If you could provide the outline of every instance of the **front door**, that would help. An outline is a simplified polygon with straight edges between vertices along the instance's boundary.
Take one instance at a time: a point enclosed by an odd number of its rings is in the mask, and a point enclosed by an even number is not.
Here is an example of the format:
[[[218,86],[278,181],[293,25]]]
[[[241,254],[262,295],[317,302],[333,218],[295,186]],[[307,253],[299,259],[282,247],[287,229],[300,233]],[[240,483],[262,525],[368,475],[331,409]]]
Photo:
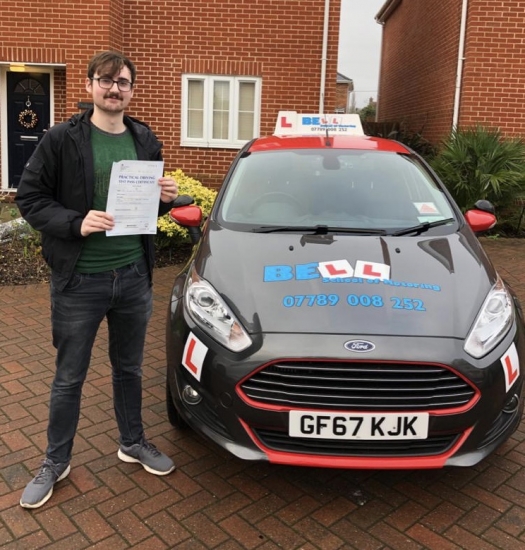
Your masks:
[[[7,88],[8,174],[9,188],[17,188],[22,174],[23,168],[50,124],[50,73],[16,72],[7,72]]]

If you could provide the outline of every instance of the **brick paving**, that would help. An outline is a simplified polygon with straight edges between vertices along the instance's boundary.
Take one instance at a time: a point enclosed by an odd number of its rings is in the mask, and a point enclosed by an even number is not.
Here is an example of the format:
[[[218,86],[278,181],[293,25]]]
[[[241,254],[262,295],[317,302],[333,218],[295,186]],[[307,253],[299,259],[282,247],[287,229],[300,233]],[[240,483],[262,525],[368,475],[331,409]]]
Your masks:
[[[504,549],[525,549],[525,425],[490,458],[473,468],[418,471],[351,471],[286,467],[249,463],[233,458],[190,431],[176,431],[166,420],[164,397],[165,357],[164,336],[167,299],[176,268],[162,268],[155,273],[155,307],[147,341],[144,368],[144,417],[148,437],[174,459],[179,467],[172,475],[160,478],[149,475],[139,466],[120,462],[117,457],[117,433],[112,407],[110,374],[106,360],[106,333],[102,327],[94,349],[92,366],[85,385],[81,420],[75,444],[71,475],[57,485],[50,501],[40,509],[28,511],[17,505],[22,490],[40,464],[46,444],[47,402],[54,355],[50,340],[48,284],[0,288],[0,546],[3,550],[53,548],[73,550],[86,548],[116,550],[202,549],[403,550]],[[525,240],[484,240],[485,247],[502,276],[513,285],[525,305]]]

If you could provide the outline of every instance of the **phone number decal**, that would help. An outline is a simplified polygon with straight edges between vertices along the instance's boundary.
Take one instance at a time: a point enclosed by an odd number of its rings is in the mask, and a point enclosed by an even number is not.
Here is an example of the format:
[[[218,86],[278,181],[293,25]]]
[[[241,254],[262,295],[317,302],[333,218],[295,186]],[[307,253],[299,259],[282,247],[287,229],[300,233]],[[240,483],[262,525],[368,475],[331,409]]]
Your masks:
[[[335,306],[339,301],[339,296],[335,294],[317,294],[315,295],[305,295],[285,296],[283,299],[283,305],[288,308],[306,306],[310,307],[317,306]]]
[[[288,295],[283,298],[283,306],[287,308],[300,307],[304,306],[308,307],[321,306],[334,306],[339,303],[340,297],[335,294],[316,294],[314,295]],[[346,303],[350,306],[355,307],[359,306],[364,307],[372,307],[381,308],[386,306],[383,297],[379,295],[357,294],[350,294],[346,296]],[[392,309],[415,311],[426,311],[423,301],[419,299],[392,297],[390,299]]]

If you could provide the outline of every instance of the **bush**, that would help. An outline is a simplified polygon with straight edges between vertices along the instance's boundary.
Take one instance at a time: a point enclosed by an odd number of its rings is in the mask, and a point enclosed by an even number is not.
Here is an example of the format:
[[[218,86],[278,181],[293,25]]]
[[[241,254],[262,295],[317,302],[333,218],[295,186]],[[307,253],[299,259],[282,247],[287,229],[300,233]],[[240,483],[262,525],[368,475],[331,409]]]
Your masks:
[[[455,130],[443,143],[438,154],[431,164],[443,181],[463,211],[471,208],[478,199],[486,199],[493,203],[501,214],[511,215],[516,206],[517,198],[525,193],[525,145],[521,139],[513,138],[503,138],[499,130],[476,126],[478,127]]]
[[[436,156],[436,148],[427,140],[422,135],[423,130],[417,131],[410,130],[405,123],[391,122],[376,122],[364,121],[363,126],[366,135],[385,138],[399,141],[423,157],[429,162]]]
[[[184,174],[179,168],[174,172],[168,172],[164,175],[173,177],[177,181],[179,194],[185,194],[193,197],[196,205],[201,207],[204,216],[209,215],[217,194],[215,190],[204,186],[199,181]],[[157,228],[156,245],[157,249],[169,248],[180,243],[189,243],[190,239],[187,230],[179,226],[169,218],[169,213],[158,219]]]

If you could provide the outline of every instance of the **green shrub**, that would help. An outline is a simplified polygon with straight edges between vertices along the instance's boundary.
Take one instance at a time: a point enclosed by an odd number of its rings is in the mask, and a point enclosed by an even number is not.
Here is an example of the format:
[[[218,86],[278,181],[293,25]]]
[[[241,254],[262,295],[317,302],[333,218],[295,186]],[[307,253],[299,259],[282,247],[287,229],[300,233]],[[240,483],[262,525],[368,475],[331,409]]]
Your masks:
[[[408,128],[406,124],[402,122],[377,122],[363,121],[363,128],[366,135],[377,137],[381,137],[398,141],[402,143],[423,157],[429,162],[436,156],[436,148],[427,140],[422,135],[423,130],[418,131],[414,131]]]
[[[464,211],[472,207],[477,200],[486,199],[493,203],[499,216],[505,212],[507,216],[515,209],[517,197],[525,194],[525,143],[519,138],[504,138],[498,129],[477,127],[454,130],[447,139],[443,142],[438,154],[431,164],[451,193],[460,207]]]
[[[196,205],[200,206],[204,216],[209,215],[217,194],[215,190],[204,186],[199,181],[184,174],[179,168],[174,172],[168,172],[164,175],[173,177],[177,183],[179,194],[185,194],[193,197]],[[181,227],[171,220],[168,213],[158,219],[157,228],[156,245],[157,249],[169,248],[178,243],[189,243],[190,239],[187,230]]]

